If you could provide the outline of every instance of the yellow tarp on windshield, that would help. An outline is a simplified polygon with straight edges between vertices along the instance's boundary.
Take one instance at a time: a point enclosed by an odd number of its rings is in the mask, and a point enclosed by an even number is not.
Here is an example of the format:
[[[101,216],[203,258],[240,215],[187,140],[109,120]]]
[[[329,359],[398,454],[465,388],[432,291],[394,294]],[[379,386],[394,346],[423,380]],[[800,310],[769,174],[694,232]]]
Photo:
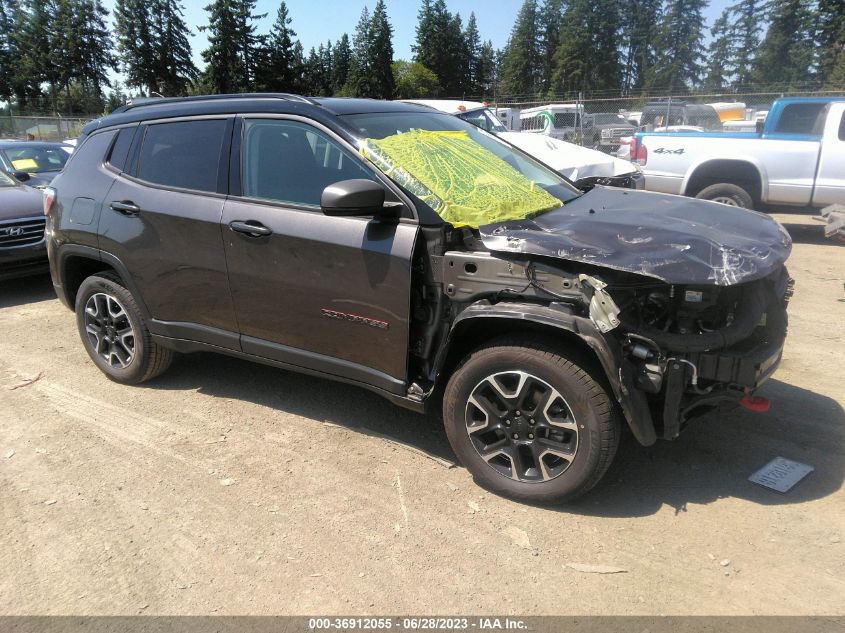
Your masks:
[[[428,204],[446,221],[457,227],[476,227],[501,221],[526,218],[562,206],[562,202],[545,191],[497,156],[471,139],[465,131],[436,131],[415,130],[379,139],[366,139],[360,149],[361,153],[381,170]]]

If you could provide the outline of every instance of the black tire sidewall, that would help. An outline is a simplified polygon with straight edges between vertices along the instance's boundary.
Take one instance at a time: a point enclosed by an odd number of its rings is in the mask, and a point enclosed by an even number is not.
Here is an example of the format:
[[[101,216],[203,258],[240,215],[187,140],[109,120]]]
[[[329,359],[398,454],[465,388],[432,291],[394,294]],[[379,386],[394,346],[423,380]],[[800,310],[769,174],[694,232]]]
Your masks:
[[[148,333],[133,297],[127,289],[112,279],[98,276],[93,276],[86,279],[81,285],[77,293],[75,310],[78,330],[87,353],[100,370],[110,378],[121,383],[134,384],[142,381],[146,372],[148,343]],[[85,306],[91,296],[100,292],[111,295],[117,299],[124,308],[135,334],[135,354],[127,368],[116,368],[109,365],[92,347],[85,329]]]
[[[522,501],[545,503],[555,503],[578,495],[593,478],[600,464],[602,422],[590,398],[591,393],[578,378],[578,366],[569,365],[569,372],[547,354],[535,349],[518,347],[491,347],[476,353],[456,371],[446,388],[443,405],[444,424],[451,445],[459,459],[481,486],[495,493]],[[578,446],[575,458],[564,473],[547,482],[519,482],[506,477],[487,464],[474,448],[466,430],[465,417],[466,405],[471,392],[480,381],[494,373],[514,370],[525,371],[545,381],[559,391],[571,409],[578,426]]]
[[[696,196],[698,199],[713,200],[718,197],[732,198],[740,208],[753,209],[753,199],[746,189],[738,185],[727,183],[718,183],[707,187],[701,190]]]

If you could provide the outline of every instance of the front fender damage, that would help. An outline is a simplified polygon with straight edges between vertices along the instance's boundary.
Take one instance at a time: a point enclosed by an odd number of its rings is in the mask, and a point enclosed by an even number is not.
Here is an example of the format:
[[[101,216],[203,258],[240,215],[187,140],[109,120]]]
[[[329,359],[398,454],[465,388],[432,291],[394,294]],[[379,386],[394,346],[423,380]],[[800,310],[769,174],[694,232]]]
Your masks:
[[[457,332],[470,323],[483,319],[493,319],[529,322],[566,331],[579,337],[594,353],[603,369],[611,389],[635,437],[641,445],[648,446],[656,442],[657,436],[653,420],[644,393],[634,387],[633,367],[622,355],[622,349],[616,341],[600,331],[591,319],[576,315],[571,306],[563,303],[552,303],[547,306],[527,303],[504,303],[492,304],[487,300],[479,300],[467,306],[453,321],[446,343],[443,347],[443,357],[437,361],[437,372],[441,370],[445,361],[445,350],[449,350]]]

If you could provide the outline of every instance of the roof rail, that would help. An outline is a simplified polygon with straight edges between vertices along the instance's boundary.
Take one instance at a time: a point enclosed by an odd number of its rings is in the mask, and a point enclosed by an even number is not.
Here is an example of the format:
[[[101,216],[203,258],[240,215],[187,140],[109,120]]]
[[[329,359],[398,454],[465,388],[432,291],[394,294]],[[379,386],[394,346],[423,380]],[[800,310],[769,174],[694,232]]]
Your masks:
[[[234,94],[222,94],[187,96],[188,97],[152,97],[148,98],[144,97],[128,101],[126,104],[116,109],[113,113],[124,112],[135,108],[161,104],[182,103],[186,102],[243,98],[253,99],[258,98],[276,99],[296,101],[313,105],[320,105],[317,101],[311,98],[300,95],[289,93],[236,93]]]

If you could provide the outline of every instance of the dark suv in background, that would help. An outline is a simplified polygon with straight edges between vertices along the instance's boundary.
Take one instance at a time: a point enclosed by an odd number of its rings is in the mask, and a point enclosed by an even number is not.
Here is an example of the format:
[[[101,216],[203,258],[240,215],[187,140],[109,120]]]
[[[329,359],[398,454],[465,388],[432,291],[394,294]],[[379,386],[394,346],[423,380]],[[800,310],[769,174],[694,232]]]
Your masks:
[[[275,95],[238,95],[154,101],[123,109],[86,126],[74,156],[45,194],[51,270],[57,294],[75,313],[81,340],[94,363],[113,380],[132,385],[164,372],[176,352],[214,351],[357,384],[419,412],[442,395],[444,424],[455,454],[481,484],[500,494],[537,502],[561,501],[587,491],[602,477],[616,453],[623,418],[643,445],[676,437],[686,421],[724,401],[747,402],[778,364],[785,336],[788,277],[783,265],[792,245],[783,228],[767,216],[700,200],[602,187],[583,193],[547,167],[467,122],[425,107],[396,102]],[[486,224],[444,220],[466,212],[484,215],[518,207],[522,201],[505,182],[526,184],[524,196],[555,200],[547,209]],[[415,138],[423,147],[391,167],[376,160],[372,147],[406,147]],[[455,183],[470,184],[467,195],[490,205],[488,209],[452,201]],[[464,148],[459,156],[440,151],[451,144]]]

